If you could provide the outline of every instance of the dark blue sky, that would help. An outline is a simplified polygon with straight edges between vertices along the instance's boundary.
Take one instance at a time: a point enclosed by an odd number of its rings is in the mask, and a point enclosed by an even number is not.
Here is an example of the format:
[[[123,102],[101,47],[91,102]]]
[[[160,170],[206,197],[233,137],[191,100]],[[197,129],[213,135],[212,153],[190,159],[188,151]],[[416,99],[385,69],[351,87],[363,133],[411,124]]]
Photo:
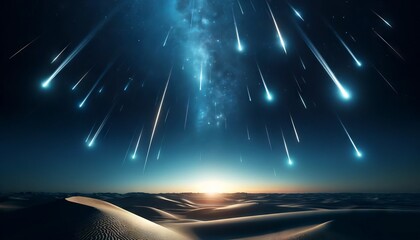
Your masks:
[[[315,3],[304,1],[273,1],[269,3],[286,44],[287,55],[281,45],[273,20],[265,1],[257,1],[241,0],[242,13],[237,1],[110,1],[105,3],[94,1],[11,1],[2,4],[6,42],[2,46],[2,73],[0,93],[0,191],[162,192],[203,191],[217,187],[217,191],[285,192],[418,192],[420,184],[419,107],[416,70],[418,48],[413,37],[412,7],[404,4],[376,1],[319,1]],[[304,32],[351,96],[347,101],[343,99],[332,80],[303,39],[297,28]],[[146,165],[146,157],[158,110],[171,67],[172,71]],[[359,68],[335,35],[334,30],[364,65]],[[66,60],[70,59],[47,88],[40,87]],[[341,119],[362,157],[358,157],[337,116]],[[282,132],[293,164],[289,165]],[[300,143],[296,137],[289,115],[293,117]],[[385,18],[393,27],[387,26],[373,11]],[[294,14],[291,6],[299,11],[304,21]],[[257,62],[267,86],[266,90],[258,70]],[[89,72],[76,88],[71,90],[86,72]],[[239,30],[236,36],[233,13]],[[56,62],[50,63],[67,46]],[[79,105],[87,95],[87,100],[81,109]],[[274,99],[267,101],[267,90]],[[239,40],[244,51],[238,51]],[[136,158],[132,159],[138,141]],[[20,53],[14,54],[31,41]],[[391,45],[387,45],[375,32]]]

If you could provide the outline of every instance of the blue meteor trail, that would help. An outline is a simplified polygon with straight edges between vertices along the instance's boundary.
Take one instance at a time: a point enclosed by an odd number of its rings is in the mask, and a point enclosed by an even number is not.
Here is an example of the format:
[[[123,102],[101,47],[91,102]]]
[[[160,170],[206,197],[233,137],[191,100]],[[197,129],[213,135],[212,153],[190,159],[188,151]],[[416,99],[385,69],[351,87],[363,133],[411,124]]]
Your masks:
[[[137,154],[139,144],[141,140],[143,132],[144,126],[143,126],[139,135],[138,139],[136,143],[135,149],[131,157],[133,159],[135,159]]]
[[[68,47],[70,45],[67,45],[56,57],[52,60],[51,64],[55,62],[62,54]]]
[[[283,130],[281,130],[283,141],[284,145],[288,160],[288,165],[293,165],[293,162],[290,157],[287,145],[283,132]]]
[[[237,47],[240,52],[244,50],[243,49],[240,38],[238,29],[236,20],[233,8],[232,6],[232,12],[234,23],[235,29],[237,40],[237,45],[238,45]]]
[[[269,90],[266,84],[264,77],[258,64],[257,62],[257,66],[261,79],[265,89],[267,97],[267,98],[270,102],[272,99],[272,95],[271,95]]]
[[[87,100],[99,83],[107,73],[110,68],[113,64],[114,63],[110,63],[102,73],[95,83],[92,87],[91,89],[83,100],[79,105],[79,108],[82,108]]]
[[[291,124],[292,124],[296,138],[298,143],[300,142],[300,141],[297,130],[296,129],[294,121],[292,117],[291,113],[289,114],[290,116]]]
[[[286,47],[286,45],[283,38],[279,28],[276,20],[270,6],[268,2],[266,0],[266,3],[268,7],[270,13],[275,26],[276,30],[277,31],[280,43],[280,44],[282,47],[285,53],[286,54],[287,54]]]
[[[171,25],[170,29],[167,34],[163,44],[163,47],[165,47],[167,43],[168,39],[173,28]]]
[[[351,50],[344,41],[332,27],[328,24],[327,24],[329,27],[334,33],[337,38],[343,46],[348,52],[354,60],[358,67],[362,67],[362,64],[357,58]]]
[[[92,147],[94,144],[98,136],[102,130],[109,118],[115,106],[115,103],[114,103],[107,114],[99,127],[90,141],[88,145],[88,147]]]
[[[376,12],[373,10],[372,11],[373,13],[382,20],[385,24],[391,28],[393,28],[393,26],[381,16]]]
[[[297,26],[297,28],[299,32],[302,36],[309,49],[310,49],[316,58],[330,77],[331,79],[339,90],[341,94],[344,99],[349,99],[350,95],[347,91],[342,85],[336,77],[332,70],[331,70],[329,66],[322,56],[316,48],[311,41],[299,26]]]
[[[347,130],[340,118],[338,118],[339,121],[345,132],[354,148],[357,157],[360,158],[362,157],[362,154],[358,149],[350,135]]]
[[[144,173],[147,165],[148,158],[150,151],[151,145],[152,145],[156,129],[159,119],[161,111],[166,94],[167,90],[171,77],[173,68],[171,68],[167,81],[165,87],[161,100],[158,110],[155,120],[148,148],[147,152],[143,169],[143,171]]]
[[[290,7],[293,11],[297,17],[298,17],[303,21],[305,21],[299,11],[297,11],[294,7],[289,4]]]
[[[49,78],[42,83],[42,87],[44,88],[48,88],[50,84],[57,75],[75,58],[86,46],[95,36],[99,31],[105,24],[107,19],[105,19],[92,30],[82,41],[70,54],[63,62],[53,73]]]
[[[74,91],[82,80],[86,77],[91,70],[92,68],[88,70],[79,80],[72,88],[72,91]]]

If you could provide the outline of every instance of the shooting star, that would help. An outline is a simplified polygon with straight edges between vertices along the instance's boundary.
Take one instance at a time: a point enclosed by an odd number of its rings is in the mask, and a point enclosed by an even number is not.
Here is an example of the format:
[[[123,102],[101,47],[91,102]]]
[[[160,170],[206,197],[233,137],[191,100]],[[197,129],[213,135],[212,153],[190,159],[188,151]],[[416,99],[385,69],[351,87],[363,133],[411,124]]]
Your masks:
[[[95,36],[99,31],[105,24],[107,19],[110,19],[108,18],[104,20],[99,24],[83,39],[81,43],[79,43],[76,47],[70,54],[61,64],[53,73],[49,78],[42,83],[42,87],[44,88],[48,88],[50,84],[57,75],[75,58],[86,46]]]
[[[237,47],[238,51],[242,52],[243,50],[243,48],[241,42],[239,33],[237,25],[236,19],[233,8],[232,6],[232,14],[234,22],[235,29],[237,40]]]
[[[13,58],[28,47],[34,42],[39,39],[40,36],[37,37],[27,44],[21,48],[15,53],[9,57],[9,61],[10,60]]]
[[[396,53],[401,59],[405,61],[404,57],[389,43],[378,33],[373,29],[372,29],[375,34],[390,48],[395,52],[393,53]]]
[[[380,15],[376,12],[377,11],[372,10],[373,13],[382,20],[385,24],[391,28],[393,28],[393,26],[386,20]]]
[[[270,13],[276,29],[277,31],[280,43],[280,44],[282,47],[285,53],[286,54],[287,54],[286,45],[283,38],[279,28],[276,20],[270,6],[268,2],[266,0],[266,3],[268,7]]]
[[[203,76],[203,62],[201,62],[200,69],[199,84],[199,89],[201,92],[202,88]]]
[[[256,9],[254,4],[252,0],[250,0],[250,3],[254,11],[255,13],[256,11]]]
[[[88,75],[92,68],[88,70],[79,80],[72,88],[72,91],[74,91],[83,79]]]
[[[266,134],[270,148],[272,151],[272,146],[270,137],[269,132],[266,124],[265,127]]]
[[[99,83],[107,73],[112,65],[114,64],[112,63],[110,63],[101,74],[97,80],[88,93],[81,103],[79,104],[79,108],[82,108],[87,100],[90,96]]]
[[[237,0],[238,5],[242,14],[243,16],[244,14],[244,13],[240,0]]]
[[[88,147],[93,147],[95,142],[97,138],[101,132],[103,128],[107,122],[115,106],[115,101],[114,103],[107,114],[99,127],[90,141],[89,140]]]
[[[52,61],[51,64],[53,64],[62,54],[68,47],[70,44],[68,45],[63,49],[62,50]]]
[[[354,54],[352,51],[344,41],[339,35],[332,27],[331,25],[327,24],[329,27],[333,32],[336,37],[351,56],[355,62],[358,67],[362,67],[362,64]]]
[[[340,118],[337,116],[338,119],[345,132],[348,137],[350,141],[353,146],[354,149],[356,153],[356,155],[359,159],[360,158],[362,157],[362,154],[358,149],[350,135],[347,130]]]
[[[173,28],[172,26],[171,26],[167,34],[163,44],[163,47],[165,47],[169,38],[171,32]]]
[[[247,138],[249,142],[251,139],[249,130],[248,125],[246,129],[247,133]]]
[[[151,136],[149,143],[147,152],[143,169],[143,171],[144,173],[147,165],[148,158],[150,151],[151,145],[152,145],[156,129],[159,119],[161,111],[166,94],[169,83],[171,78],[172,72],[173,67],[172,67],[169,74],[165,87],[161,100],[158,110],[155,120]]]
[[[301,57],[299,57],[300,59],[301,64],[304,70],[306,70],[306,67],[304,62]]]
[[[297,91],[299,96],[302,103],[305,108],[306,110],[307,108],[307,106],[299,91]]]
[[[137,153],[140,141],[141,141],[142,136],[144,128],[144,124],[141,130],[138,138],[136,144],[134,151],[131,157],[133,159],[135,159],[137,157]]]
[[[267,97],[268,100],[271,101],[273,99],[271,94],[267,86],[263,75],[260,68],[259,64],[257,62],[257,66],[260,76],[261,79],[265,89]]]
[[[303,21],[305,21],[303,17],[302,16],[299,11],[297,11],[294,7],[289,4],[290,7],[293,11],[297,17],[298,17]]]
[[[252,100],[248,86],[246,86],[248,97],[249,101],[252,102]]]
[[[375,67],[374,68],[377,72],[382,78],[390,87],[397,95],[398,93],[397,91],[393,86],[381,72]]]
[[[344,99],[350,99],[350,95],[347,91],[342,85],[336,77],[332,70],[331,70],[329,66],[322,56],[310,40],[299,26],[297,26],[298,30],[299,31],[308,47],[312,52],[316,58],[330,77],[340,92],[340,93]]]
[[[281,131],[284,144],[285,150],[287,155],[288,161],[288,165],[293,165],[293,162],[290,157],[286,141],[284,135],[283,131]]]
[[[91,135],[93,131],[96,124],[96,122],[92,127],[86,139],[85,138],[85,143],[87,143],[88,142]]]
[[[294,121],[292,117],[291,113],[289,114],[290,116],[291,124],[292,124],[296,138],[298,143],[300,143],[300,141],[297,130],[296,129]]]

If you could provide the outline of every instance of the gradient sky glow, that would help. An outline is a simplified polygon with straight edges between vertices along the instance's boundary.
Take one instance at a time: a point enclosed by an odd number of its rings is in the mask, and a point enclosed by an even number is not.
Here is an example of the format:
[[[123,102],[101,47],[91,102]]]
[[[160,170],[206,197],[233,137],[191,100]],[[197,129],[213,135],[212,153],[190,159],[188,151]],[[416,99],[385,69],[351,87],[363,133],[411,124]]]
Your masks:
[[[285,1],[271,1],[270,5],[287,44],[287,55],[279,45],[275,26],[264,1],[256,3],[255,13],[248,2],[243,1],[244,15],[233,1],[213,1],[195,0],[194,8],[188,0],[169,1],[159,0],[98,2],[94,1],[19,1],[6,2],[5,16],[10,23],[5,29],[6,43],[2,45],[2,77],[0,81],[0,192],[34,191],[75,192],[203,192],[215,185],[223,192],[420,192],[420,123],[419,100],[416,79],[417,46],[409,6],[385,1],[369,1],[362,3],[355,1],[296,1],[290,2],[306,21],[299,19]],[[344,102],[331,79],[304,41],[296,28],[296,23],[305,32],[350,94],[352,98]],[[97,25],[101,26],[92,39],[54,79],[46,90],[41,85]],[[152,128],[169,72],[174,67],[145,172],[143,166]],[[85,140],[91,129],[97,129],[114,104],[111,113],[92,148],[87,147]],[[363,63],[362,67],[355,66],[353,59],[325,22],[331,25]],[[404,55],[405,62],[399,58],[372,31],[378,31]],[[364,157],[358,158],[338,119],[338,114]],[[232,5],[244,50],[237,52],[237,37],[232,16]],[[134,145],[143,125],[144,135],[139,145],[137,159],[131,159]],[[257,66],[257,61],[273,97],[269,103]],[[372,9],[389,18],[393,26],[391,30],[373,13]],[[293,166],[289,166],[281,134],[283,129]],[[383,73],[398,91],[397,95],[376,71],[375,67]],[[37,40],[10,60],[14,53],[37,36]],[[73,92],[72,87],[89,69],[93,69]],[[298,144],[290,119],[291,113],[301,140]],[[78,106],[92,88],[92,92],[82,109]],[[302,94],[309,109],[303,107],[297,91]],[[55,64],[50,62],[68,45]],[[265,125],[269,131],[272,150],[268,144]],[[110,70],[98,81],[108,65]],[[248,99],[247,85],[253,100]],[[251,139],[246,138],[248,127]],[[297,76],[299,87],[292,76]],[[188,117],[184,128],[188,104]]]

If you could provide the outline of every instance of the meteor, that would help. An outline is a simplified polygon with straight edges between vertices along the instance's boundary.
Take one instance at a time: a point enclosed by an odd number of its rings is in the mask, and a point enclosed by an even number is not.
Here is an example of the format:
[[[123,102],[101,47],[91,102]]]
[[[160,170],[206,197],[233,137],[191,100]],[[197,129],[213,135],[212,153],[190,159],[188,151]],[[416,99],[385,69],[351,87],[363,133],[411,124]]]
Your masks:
[[[293,74],[294,79],[300,91],[302,91],[302,89],[295,75]]]
[[[389,47],[403,60],[405,61],[404,57],[390,44],[378,33],[373,29],[372,29],[375,34]]]
[[[166,114],[165,118],[164,123],[166,123],[170,112],[170,108],[169,108]]]
[[[344,41],[332,27],[333,26],[328,25],[329,27],[334,33],[337,38],[343,46],[348,52],[354,60],[358,67],[362,67],[362,64],[357,58],[351,50]]]
[[[157,155],[157,160],[159,160],[161,151],[161,148],[160,148]]]
[[[99,83],[107,73],[110,68],[113,64],[114,63],[110,63],[102,73],[97,80],[88,93],[81,103],[79,104],[79,108],[82,108],[87,100],[90,96]]]
[[[188,98],[187,106],[186,107],[186,111],[184,123],[184,130],[186,130],[187,123],[189,110],[190,98]]]
[[[299,96],[302,103],[305,108],[306,110],[307,108],[306,104],[299,91],[297,91]]]
[[[144,124],[143,126],[140,133],[136,143],[136,146],[134,151],[131,157],[133,159],[135,159],[137,155],[138,147],[141,140],[144,128]]]
[[[287,155],[288,161],[288,165],[293,165],[293,162],[290,157],[286,141],[282,130],[281,133],[282,131],[282,136],[284,144],[285,150]]]
[[[172,26],[171,26],[167,34],[163,44],[163,47],[165,47],[167,43],[168,39],[173,28]]]
[[[289,4],[290,8],[292,9],[296,16],[300,18],[302,21],[305,21],[301,15],[299,11],[298,11],[293,7]]]
[[[393,26],[381,16],[376,12],[373,10],[372,11],[373,13],[382,20],[385,24],[391,28],[393,28]]]
[[[92,68],[88,70],[79,80],[72,88],[72,91],[74,91],[82,80],[86,77],[91,70]]]
[[[125,161],[127,158],[129,152],[131,148],[132,143],[133,143],[134,138],[134,134],[131,139],[128,147],[123,160],[122,165],[124,165]]]
[[[155,120],[151,136],[149,143],[147,152],[143,169],[143,174],[145,171],[151,146],[153,142],[154,136],[159,119],[162,107],[166,94],[169,83],[171,78],[172,72],[173,67],[172,67],[169,74],[165,87],[161,100],[158,110]]]
[[[300,140],[296,129],[294,121],[290,112],[289,116],[290,114],[290,119],[293,127],[296,138],[298,143],[300,143]]]
[[[250,139],[251,141],[248,125],[246,129],[247,133],[247,137],[250,142]]]
[[[340,123],[349,139],[354,148],[357,157],[360,158],[362,157],[362,154],[358,149],[350,135],[347,130],[340,118],[337,116]]]
[[[125,91],[127,91],[130,85],[133,80],[134,79],[130,77],[128,83],[125,85],[124,90]]]
[[[85,138],[85,143],[87,143],[88,142],[91,135],[96,124],[96,122],[92,127],[86,139]]]
[[[246,86],[247,90],[248,98],[251,103],[252,101],[252,100],[248,86]]]
[[[390,87],[397,95],[398,93],[397,91],[393,86],[381,72],[375,67],[374,68],[382,78]]]
[[[236,20],[233,8],[232,6],[232,12],[234,23],[235,29],[237,40],[237,45],[238,45],[237,47],[240,52],[244,51],[243,50],[243,49],[240,38],[238,29]]]
[[[271,151],[272,150],[272,146],[270,136],[268,130],[267,125],[265,125],[265,129],[268,141]]]
[[[240,2],[240,0],[237,0],[238,5],[242,14],[243,16],[244,14],[244,12],[242,6]]]
[[[267,86],[265,82],[265,80],[261,71],[259,64],[257,62],[257,67],[259,71],[260,76],[266,92],[267,98],[270,102],[273,99],[272,96],[269,91]]]
[[[99,24],[84,38],[80,44],[76,46],[76,47],[70,54],[63,62],[53,73],[49,78],[42,83],[42,87],[44,88],[48,88],[50,84],[57,75],[75,58],[86,46],[94,37],[105,24],[106,23],[106,19]]]
[[[254,11],[255,13],[256,11],[256,9],[254,4],[252,0],[250,0],[250,3]]]
[[[94,144],[98,136],[102,130],[109,118],[115,106],[115,103],[114,103],[107,114],[99,127],[92,138],[88,144],[88,147],[93,147]]]
[[[11,60],[13,58],[28,47],[34,42],[39,39],[40,36],[37,37],[30,42],[24,46],[11,56],[10,55],[9,60]]]
[[[61,55],[68,47],[70,45],[67,45],[56,57],[52,60],[51,64],[55,62]]]
[[[300,59],[301,64],[304,70],[306,70],[306,67],[301,57],[299,57]]]
[[[280,44],[282,47],[285,53],[286,54],[287,54],[285,42],[284,41],[280,31],[276,20],[270,6],[268,2],[266,0],[266,3],[268,7],[270,13],[276,29],[277,31],[280,43]]]
[[[349,99],[350,95],[347,91],[342,85],[336,77],[332,70],[331,70],[329,66],[322,56],[310,40],[299,26],[297,26],[298,29],[308,47],[312,52],[324,69],[336,86],[344,99]]]

